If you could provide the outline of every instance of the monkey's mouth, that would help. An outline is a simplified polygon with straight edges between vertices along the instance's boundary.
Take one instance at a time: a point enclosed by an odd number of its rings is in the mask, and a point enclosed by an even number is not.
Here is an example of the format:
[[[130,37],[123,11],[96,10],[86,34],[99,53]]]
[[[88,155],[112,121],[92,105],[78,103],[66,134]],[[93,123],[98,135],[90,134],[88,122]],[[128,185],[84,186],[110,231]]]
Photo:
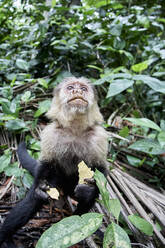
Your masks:
[[[71,98],[68,102],[68,103],[72,103],[80,105],[85,105],[83,104],[87,105],[88,103],[83,97],[78,96]]]

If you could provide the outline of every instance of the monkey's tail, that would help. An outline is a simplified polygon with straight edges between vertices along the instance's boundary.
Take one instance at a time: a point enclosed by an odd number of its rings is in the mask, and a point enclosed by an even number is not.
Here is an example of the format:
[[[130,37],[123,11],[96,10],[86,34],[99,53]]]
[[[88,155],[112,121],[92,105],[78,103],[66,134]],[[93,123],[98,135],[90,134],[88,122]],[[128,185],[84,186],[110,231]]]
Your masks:
[[[19,144],[17,151],[18,157],[21,164],[23,168],[27,169],[32,175],[33,176],[35,177],[37,168],[38,166],[38,161],[32,158],[27,151],[25,142],[23,142]]]

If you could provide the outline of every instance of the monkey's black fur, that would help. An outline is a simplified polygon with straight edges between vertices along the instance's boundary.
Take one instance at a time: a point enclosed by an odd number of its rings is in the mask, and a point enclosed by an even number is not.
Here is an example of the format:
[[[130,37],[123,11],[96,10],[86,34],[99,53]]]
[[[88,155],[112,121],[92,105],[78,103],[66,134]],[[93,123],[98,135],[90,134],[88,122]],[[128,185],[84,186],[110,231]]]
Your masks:
[[[65,195],[69,195],[78,201],[77,209],[75,210],[74,214],[82,214],[88,212],[93,205],[96,198],[99,192],[97,187],[95,184],[93,185],[78,184],[79,177],[78,176],[78,164],[81,160],[74,154],[68,154],[68,157],[59,162],[55,160],[51,161],[37,161],[30,157],[26,149],[25,143],[21,143],[18,148],[18,153],[19,159],[23,167],[27,169],[34,177],[34,182],[32,186],[24,199],[17,204],[10,212],[6,218],[2,227],[0,231],[0,247],[3,248],[3,247],[14,248],[14,244],[9,241],[16,230],[25,225],[28,221],[42,206],[45,200],[42,196],[41,186],[45,180],[50,187],[56,187],[62,189]],[[88,166],[95,170],[96,168],[105,174],[104,165],[97,165]],[[69,166],[73,172],[69,176],[65,171],[65,167]],[[7,246],[2,243],[5,242]]]
[[[21,164],[23,167],[24,168],[28,170],[32,175],[33,176],[35,177],[39,163],[29,155],[26,149],[26,145],[25,142],[22,142],[18,147],[17,153],[19,158],[19,160]]]

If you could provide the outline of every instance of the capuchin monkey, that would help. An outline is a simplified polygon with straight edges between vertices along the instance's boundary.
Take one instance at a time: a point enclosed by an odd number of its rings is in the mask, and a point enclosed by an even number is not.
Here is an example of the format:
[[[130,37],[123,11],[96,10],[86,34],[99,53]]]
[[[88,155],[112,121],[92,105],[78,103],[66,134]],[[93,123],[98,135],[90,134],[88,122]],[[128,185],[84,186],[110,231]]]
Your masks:
[[[106,132],[102,126],[103,118],[97,103],[97,95],[95,89],[86,78],[82,78],[68,77],[55,88],[54,95],[50,109],[46,115],[52,122],[41,132],[41,154],[39,162],[29,156],[26,149],[25,143],[21,143],[18,148],[18,154],[20,162],[24,168],[28,169],[34,177],[34,182],[25,198],[16,205],[7,216],[0,231],[0,246],[6,242],[8,248],[15,247],[9,244],[13,233],[18,229],[27,223],[30,218],[40,209],[47,198],[47,194],[43,186],[45,183],[51,187],[55,187],[62,190],[66,196],[67,194],[78,202],[77,207],[74,214],[82,214],[88,212],[93,205],[99,193],[98,189],[95,183],[85,184],[78,184],[79,178],[78,165],[81,161],[85,162],[87,166],[93,170],[97,169],[106,175],[107,171],[107,164],[106,160],[108,148],[108,137]]]

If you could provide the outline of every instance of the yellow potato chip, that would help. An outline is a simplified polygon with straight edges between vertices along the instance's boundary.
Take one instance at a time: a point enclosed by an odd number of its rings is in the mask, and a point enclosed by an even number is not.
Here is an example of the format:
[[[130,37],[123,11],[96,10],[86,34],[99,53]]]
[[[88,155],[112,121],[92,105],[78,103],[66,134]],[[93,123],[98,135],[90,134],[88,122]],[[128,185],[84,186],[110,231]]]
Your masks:
[[[59,191],[55,188],[49,188],[51,189],[47,190],[48,195],[53,199],[54,199],[58,200],[59,198]]]
[[[82,161],[78,164],[79,180],[79,184],[83,184],[86,182],[83,180],[88,178],[89,179],[93,177],[94,173],[90,168],[88,168],[84,161]]]

